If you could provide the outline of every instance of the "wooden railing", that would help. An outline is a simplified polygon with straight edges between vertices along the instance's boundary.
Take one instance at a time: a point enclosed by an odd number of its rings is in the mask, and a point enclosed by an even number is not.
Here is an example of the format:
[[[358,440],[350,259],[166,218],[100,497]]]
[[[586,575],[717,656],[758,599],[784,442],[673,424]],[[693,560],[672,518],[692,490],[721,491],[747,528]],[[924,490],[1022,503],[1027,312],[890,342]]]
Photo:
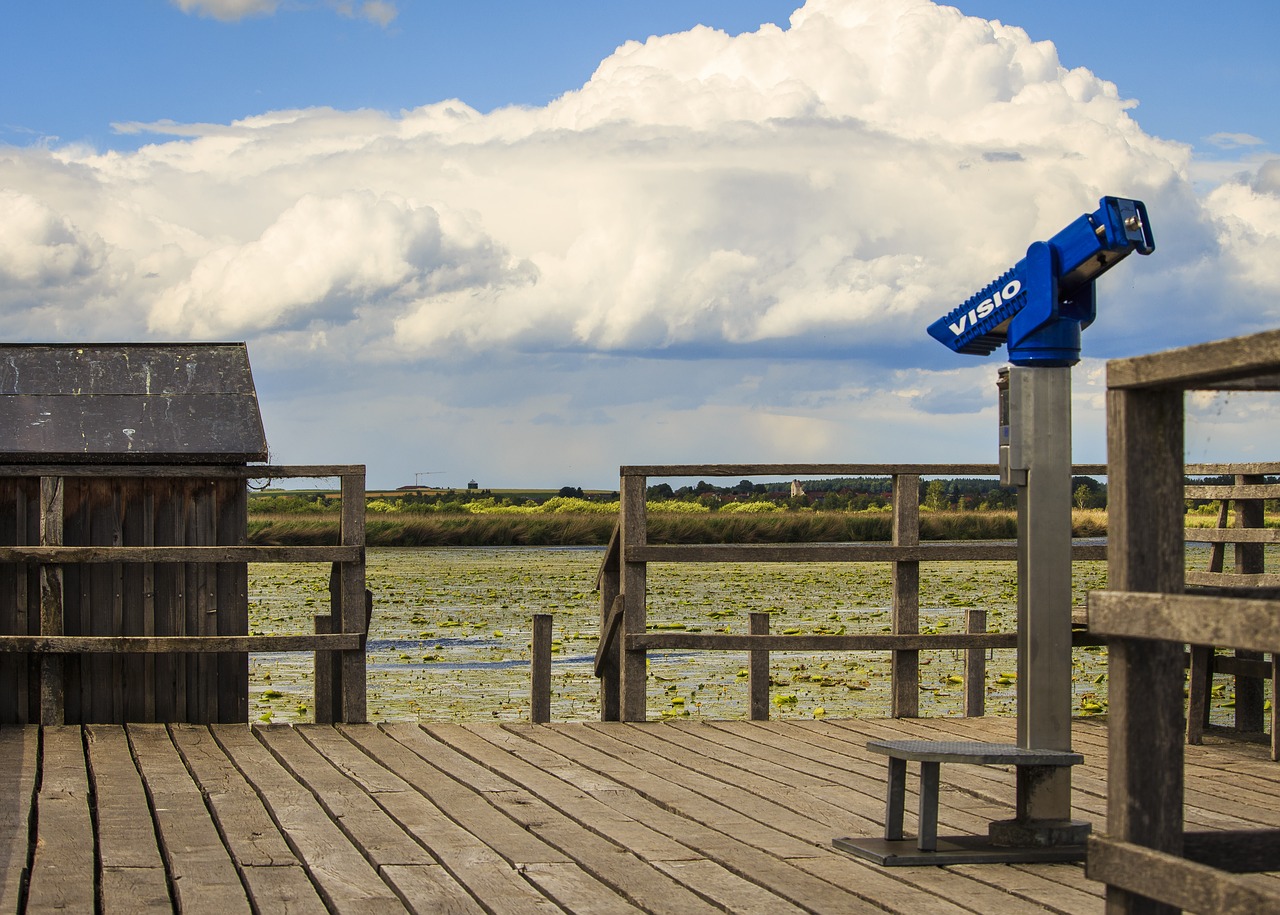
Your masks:
[[[365,583],[365,467],[361,465],[287,466],[98,465],[0,466],[0,477],[39,477],[39,544],[0,547],[0,562],[39,567],[39,635],[0,635],[0,651],[40,656],[40,717],[43,724],[62,724],[64,699],[61,657],[70,654],[134,653],[145,654],[304,651],[315,652],[315,714],[317,722],[366,722],[365,644],[372,600]],[[240,480],[338,477],[341,481],[341,526],[338,546],[274,547],[239,545],[193,546],[71,546],[63,544],[63,480],[71,476],[106,478],[157,477]],[[329,614],[315,616],[315,634],[257,635],[65,635],[63,621],[63,567],[82,564],[206,564],[247,563],[331,563]]]
[[[1107,884],[1107,912],[1119,913],[1195,911],[1280,912],[1280,893],[1239,874],[1280,869],[1280,829],[1222,830],[1206,833],[1184,831],[1184,644],[1272,652],[1272,675],[1280,648],[1280,600],[1185,593],[1184,464],[1185,392],[1197,390],[1280,391],[1280,330],[1260,334],[1108,363],[1109,541],[1109,591],[1089,595],[1089,628],[1109,638],[1108,834],[1090,837],[1087,874]],[[1267,491],[1245,482],[1235,495],[1250,498],[1265,497]],[[1280,722],[1280,712],[1273,702],[1273,734]]]
[[[1230,477],[1230,483],[1203,480],[1187,484],[1184,489],[1186,499],[1219,501],[1215,528],[1187,527],[1185,541],[1212,544],[1206,569],[1188,568],[1184,577],[1189,591],[1210,596],[1264,598],[1280,598],[1280,575],[1266,572],[1264,546],[1280,542],[1280,529],[1264,528],[1264,501],[1280,498],[1280,484],[1266,482],[1266,477],[1280,475],[1280,463],[1189,464],[1186,469],[1187,476]],[[1199,744],[1209,723],[1210,698],[1214,673],[1234,675],[1234,728],[1241,733],[1261,734],[1264,730],[1266,681],[1271,678],[1271,666],[1260,652],[1237,649],[1232,656],[1220,655],[1211,645],[1191,645],[1189,652],[1190,679],[1188,692],[1187,743]],[[1233,569],[1226,570],[1226,546],[1233,546]],[[1280,735],[1273,735],[1273,757],[1280,754]]]
[[[748,651],[750,713],[754,719],[768,716],[768,651],[849,650],[891,651],[891,715],[912,718],[919,712],[919,651],[934,649],[966,650],[966,714],[982,714],[985,650],[1016,646],[1016,633],[987,633],[985,614],[970,614],[966,633],[920,634],[919,629],[920,562],[1015,561],[1017,545],[968,542],[920,543],[919,487],[922,476],[997,476],[998,467],[987,464],[764,464],[625,466],[620,469],[620,519],[599,571],[601,634],[594,671],[601,681],[601,719],[643,721],[647,714],[647,652],[651,649]],[[891,634],[785,636],[767,633],[767,614],[753,614],[746,634],[647,631],[647,565],[651,562],[889,562],[892,567]],[[828,476],[886,476],[892,479],[892,538],[890,544],[650,544],[647,536],[646,493],[650,477],[775,477]],[[1106,547],[1079,545],[1072,548],[1074,560],[1105,560]],[[1072,472],[1079,474],[1106,474],[1105,465],[1077,465]]]

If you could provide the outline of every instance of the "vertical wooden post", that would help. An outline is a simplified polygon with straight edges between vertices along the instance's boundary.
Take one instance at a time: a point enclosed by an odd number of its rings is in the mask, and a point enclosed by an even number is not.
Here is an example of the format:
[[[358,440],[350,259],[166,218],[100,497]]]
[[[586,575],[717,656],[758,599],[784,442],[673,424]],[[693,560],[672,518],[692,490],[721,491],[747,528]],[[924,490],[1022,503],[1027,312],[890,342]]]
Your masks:
[[[986,661],[986,648],[969,648],[966,653],[965,672],[965,717],[982,717],[985,713]],[[985,633],[987,629],[987,610],[977,608],[970,608],[966,611],[967,629],[969,633]]]
[[[342,563],[340,568],[341,620],[335,620],[343,633],[367,633],[367,627],[364,547],[365,543],[365,468],[361,464],[357,469],[341,477],[341,545],[360,547],[360,558],[356,561]],[[341,652],[341,720],[350,723],[367,722],[366,653],[363,645],[359,648]]]
[[[1238,731],[1248,733],[1262,733],[1264,716],[1264,680],[1258,677],[1237,675],[1235,679],[1235,726]],[[1241,574],[1262,574],[1265,570],[1264,543],[1237,543],[1234,548],[1236,573]],[[1264,502],[1260,498],[1235,501],[1236,515],[1235,526],[1239,528],[1264,528]],[[1264,484],[1266,479],[1260,475],[1236,475],[1235,482],[1237,486]],[[1264,653],[1238,649],[1235,653],[1237,658],[1260,660],[1264,659]]]
[[[40,724],[45,725],[63,725],[65,721],[65,700],[63,676],[63,657],[58,654],[47,654],[41,658],[41,681]],[[40,477],[40,517],[39,522],[40,546],[60,546],[63,542],[64,492],[62,477]],[[45,564],[40,566],[40,631],[42,635],[54,636],[63,634],[63,569],[59,564]]]
[[[330,724],[337,721],[336,696],[340,695],[339,685],[341,677],[337,656],[333,651],[315,651],[314,656],[314,688],[313,705],[314,719],[317,724]],[[339,573],[338,564],[334,563],[331,568],[330,583],[330,604],[331,610],[329,614],[318,614],[314,616],[314,629],[317,634],[328,634],[334,631],[333,621],[338,617]]]
[[[600,682],[600,713],[602,721],[620,721],[621,707],[621,691],[622,635],[617,631],[607,649],[601,652],[598,674]],[[615,528],[603,560],[597,583],[600,596],[600,638],[604,640],[608,638],[614,604],[621,591],[620,544],[620,526]]]
[[[531,655],[531,721],[536,724],[547,723],[551,721],[551,666],[553,619],[552,614],[534,614],[533,621]]]
[[[754,649],[749,652],[748,664],[749,704],[750,720],[764,721],[769,719],[770,653],[767,649]],[[751,612],[749,616],[749,635],[765,635],[769,633],[770,621],[769,614],[765,612]]]
[[[1132,842],[1176,855],[1182,854],[1184,784],[1183,711],[1184,648],[1175,642],[1113,638],[1109,645],[1108,834],[1119,841]],[[1108,391],[1109,514],[1109,586],[1115,590],[1180,593],[1184,590],[1183,392],[1115,389]],[[1178,909],[1108,886],[1108,913],[1172,914]]]
[[[621,674],[621,721],[644,721],[647,716],[647,656],[644,648],[632,648],[628,643],[629,636],[644,634],[647,622],[647,565],[632,559],[633,551],[644,546],[647,538],[646,493],[646,476],[622,475],[620,482],[620,526],[621,592],[624,598],[624,612],[620,638],[623,643]]]
[[[919,630],[919,562],[898,560],[892,565],[892,631],[896,634],[916,634]],[[892,542],[894,546],[915,546],[919,544],[919,490],[920,478],[918,474],[895,474],[892,483]],[[919,708],[919,652],[915,650],[893,650],[891,666],[891,713],[893,717],[917,717]]]
[[[1280,654],[1273,652],[1271,662],[1271,705],[1270,716],[1271,738],[1271,757],[1273,761],[1280,760]]]
[[[1212,646],[1189,645],[1190,662],[1188,682],[1188,696],[1186,742],[1192,745],[1201,745],[1203,733],[1210,723],[1210,697],[1213,685],[1215,652]],[[1207,572],[1222,572],[1224,566],[1225,542],[1213,542]],[[1220,503],[1216,529],[1225,529],[1229,519],[1231,500],[1223,498]]]

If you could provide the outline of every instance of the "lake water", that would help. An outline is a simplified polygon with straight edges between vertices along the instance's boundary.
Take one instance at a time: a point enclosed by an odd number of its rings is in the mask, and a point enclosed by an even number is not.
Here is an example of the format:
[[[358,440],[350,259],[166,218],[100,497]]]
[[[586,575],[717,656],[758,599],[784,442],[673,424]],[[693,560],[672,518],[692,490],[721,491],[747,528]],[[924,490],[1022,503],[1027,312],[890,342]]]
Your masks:
[[[529,711],[529,648],[534,613],[554,614],[553,720],[598,720],[598,683],[592,673],[599,623],[598,596],[593,589],[603,550],[594,548],[408,548],[368,550],[368,583],[375,599],[368,649],[368,707],[371,720],[528,720]],[[653,564],[649,569],[650,626],[745,633],[749,611],[769,611],[773,633],[889,632],[890,575],[889,564],[769,564]],[[772,715],[779,718],[888,714],[888,652],[776,652],[771,655]],[[739,719],[746,716],[745,652],[651,652],[648,715]],[[1009,562],[921,565],[921,631],[963,632],[965,607],[986,607],[991,631],[1013,631],[1016,617],[1015,567]],[[328,611],[328,565],[250,566],[251,631],[265,633],[310,632],[312,615]],[[312,721],[312,663],[310,654],[253,654],[251,661],[251,720]],[[921,652],[921,714],[960,715],[962,652]],[[1106,707],[1105,651],[1079,648],[1074,653],[1075,706],[1078,714]],[[1012,713],[1016,664],[1012,649],[989,652],[987,706],[991,714]],[[1105,563],[1076,563],[1073,585],[1078,606],[1086,590],[1105,587]]]

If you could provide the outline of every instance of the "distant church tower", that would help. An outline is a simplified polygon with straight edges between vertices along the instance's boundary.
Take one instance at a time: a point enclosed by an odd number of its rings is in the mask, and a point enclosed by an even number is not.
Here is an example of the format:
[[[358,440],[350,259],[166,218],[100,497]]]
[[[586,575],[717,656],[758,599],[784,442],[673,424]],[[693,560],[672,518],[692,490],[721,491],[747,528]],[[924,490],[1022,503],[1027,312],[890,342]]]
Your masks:
[[[793,480],[791,484],[791,498],[805,497],[806,493],[800,481],[798,480]]]

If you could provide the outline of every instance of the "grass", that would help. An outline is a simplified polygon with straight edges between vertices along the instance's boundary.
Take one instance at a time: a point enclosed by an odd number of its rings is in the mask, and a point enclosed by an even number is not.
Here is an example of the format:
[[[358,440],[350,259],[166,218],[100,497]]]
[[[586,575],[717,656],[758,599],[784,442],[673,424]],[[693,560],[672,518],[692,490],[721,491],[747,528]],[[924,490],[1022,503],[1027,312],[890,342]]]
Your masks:
[[[597,514],[460,514],[422,515],[369,513],[365,540],[370,547],[520,546],[596,546],[607,544],[616,522],[616,516]],[[651,513],[648,520],[649,540],[655,543],[772,543],[890,541],[892,530],[891,514],[884,512],[790,511],[764,514],[736,513],[674,514]],[[1005,540],[1017,538],[1016,513],[1009,511],[966,512],[956,511],[921,512],[921,540]],[[338,543],[337,517],[290,514],[254,514],[249,517],[248,542],[259,545],[321,545]],[[1106,535],[1106,513],[1099,510],[1073,511],[1073,533],[1080,538]]]

